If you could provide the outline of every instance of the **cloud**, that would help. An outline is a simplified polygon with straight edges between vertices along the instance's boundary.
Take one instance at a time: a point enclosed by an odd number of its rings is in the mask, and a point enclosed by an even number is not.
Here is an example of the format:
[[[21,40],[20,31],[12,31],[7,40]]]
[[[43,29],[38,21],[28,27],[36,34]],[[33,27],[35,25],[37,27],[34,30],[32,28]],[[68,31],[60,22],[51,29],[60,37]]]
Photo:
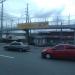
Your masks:
[[[4,10],[9,14],[13,16],[20,17],[21,17],[22,14],[26,15],[25,14],[25,10],[27,1],[29,4],[29,10],[30,16],[37,17],[43,17],[43,18],[54,15],[55,15],[55,16],[59,14],[63,15],[61,14],[65,15],[66,14],[67,15],[69,11],[70,13],[71,14],[75,14],[75,7],[74,9],[75,5],[75,0],[6,0],[6,2],[4,2]]]
[[[61,15],[61,14],[64,10],[64,6],[62,6],[62,7],[51,10],[47,11],[44,11],[42,10],[35,14],[34,17],[40,18],[44,18],[53,16],[57,16]]]

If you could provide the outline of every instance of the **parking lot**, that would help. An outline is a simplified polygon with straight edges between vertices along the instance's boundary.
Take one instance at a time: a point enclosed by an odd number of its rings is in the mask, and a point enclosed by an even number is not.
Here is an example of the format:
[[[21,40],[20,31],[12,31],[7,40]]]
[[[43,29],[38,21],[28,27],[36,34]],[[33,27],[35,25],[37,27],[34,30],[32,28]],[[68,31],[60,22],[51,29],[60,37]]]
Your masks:
[[[31,46],[30,52],[19,52],[9,51],[5,51],[3,48],[4,45],[7,45],[3,43],[4,44],[0,44],[0,75],[75,75],[75,61],[65,60],[58,60],[54,59],[46,60],[41,58],[41,50],[44,48],[42,47],[35,47]]]

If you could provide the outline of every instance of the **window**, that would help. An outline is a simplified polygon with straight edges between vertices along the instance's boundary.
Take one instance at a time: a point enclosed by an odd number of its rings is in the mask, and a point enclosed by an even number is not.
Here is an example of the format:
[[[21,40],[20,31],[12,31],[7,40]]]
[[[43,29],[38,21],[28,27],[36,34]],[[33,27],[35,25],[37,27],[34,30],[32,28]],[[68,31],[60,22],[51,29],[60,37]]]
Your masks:
[[[58,45],[54,47],[54,50],[64,50],[64,46],[62,45]]]
[[[66,49],[75,49],[75,46],[67,46]]]
[[[10,45],[22,45],[19,43],[13,43]]]

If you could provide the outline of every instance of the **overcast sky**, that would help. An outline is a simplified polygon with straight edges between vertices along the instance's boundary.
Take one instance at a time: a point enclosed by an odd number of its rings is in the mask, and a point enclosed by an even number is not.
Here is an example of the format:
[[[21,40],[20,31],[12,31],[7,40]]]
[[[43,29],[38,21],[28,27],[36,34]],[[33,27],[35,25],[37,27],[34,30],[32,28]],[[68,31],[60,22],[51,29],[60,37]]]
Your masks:
[[[71,15],[75,15],[75,0],[6,0],[4,3],[4,12],[6,12],[11,15],[13,16],[20,17],[24,16],[25,12],[26,4],[29,3],[29,11],[31,16],[36,17],[40,17],[41,15],[41,17],[45,16],[45,17],[53,15],[57,15],[57,14],[61,15],[65,15],[65,16],[70,14]]]

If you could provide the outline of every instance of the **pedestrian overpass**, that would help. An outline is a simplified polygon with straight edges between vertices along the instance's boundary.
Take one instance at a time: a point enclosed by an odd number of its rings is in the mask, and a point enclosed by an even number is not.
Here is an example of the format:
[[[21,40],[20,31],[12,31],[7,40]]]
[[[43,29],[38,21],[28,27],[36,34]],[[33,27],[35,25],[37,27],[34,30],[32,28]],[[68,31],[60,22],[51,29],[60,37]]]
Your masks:
[[[67,25],[69,24],[62,25],[64,24],[58,25],[49,25],[48,22],[34,22],[32,23],[21,23],[17,25],[17,29],[22,29],[20,30],[29,29],[75,29],[75,24],[73,24]]]
[[[25,30],[23,31],[28,30],[32,30],[45,29],[68,29],[75,30],[75,24],[73,24],[67,25],[69,24],[62,25],[64,24],[58,25],[49,25],[49,23],[47,22],[33,22],[31,23],[20,23],[15,26],[16,27],[8,28],[3,28],[3,33],[5,34],[9,33],[10,35],[12,31],[16,31]],[[15,34],[14,32],[13,34]],[[0,30],[1,30],[1,29],[0,28]],[[17,35],[17,32],[16,33]],[[18,34],[19,34],[19,33],[18,32]]]
[[[49,25],[49,23],[47,22],[35,22],[31,23],[21,23],[17,25],[17,28],[21,30],[24,30],[26,32],[26,36],[28,43],[30,42],[29,38],[30,40],[30,34],[29,30],[34,29],[32,30],[39,29],[69,29],[74,30],[74,38],[75,36],[75,24],[65,25],[67,24],[63,25],[64,24],[58,25]],[[75,37],[74,40],[75,42]],[[61,30],[61,32],[62,32],[62,31]]]

